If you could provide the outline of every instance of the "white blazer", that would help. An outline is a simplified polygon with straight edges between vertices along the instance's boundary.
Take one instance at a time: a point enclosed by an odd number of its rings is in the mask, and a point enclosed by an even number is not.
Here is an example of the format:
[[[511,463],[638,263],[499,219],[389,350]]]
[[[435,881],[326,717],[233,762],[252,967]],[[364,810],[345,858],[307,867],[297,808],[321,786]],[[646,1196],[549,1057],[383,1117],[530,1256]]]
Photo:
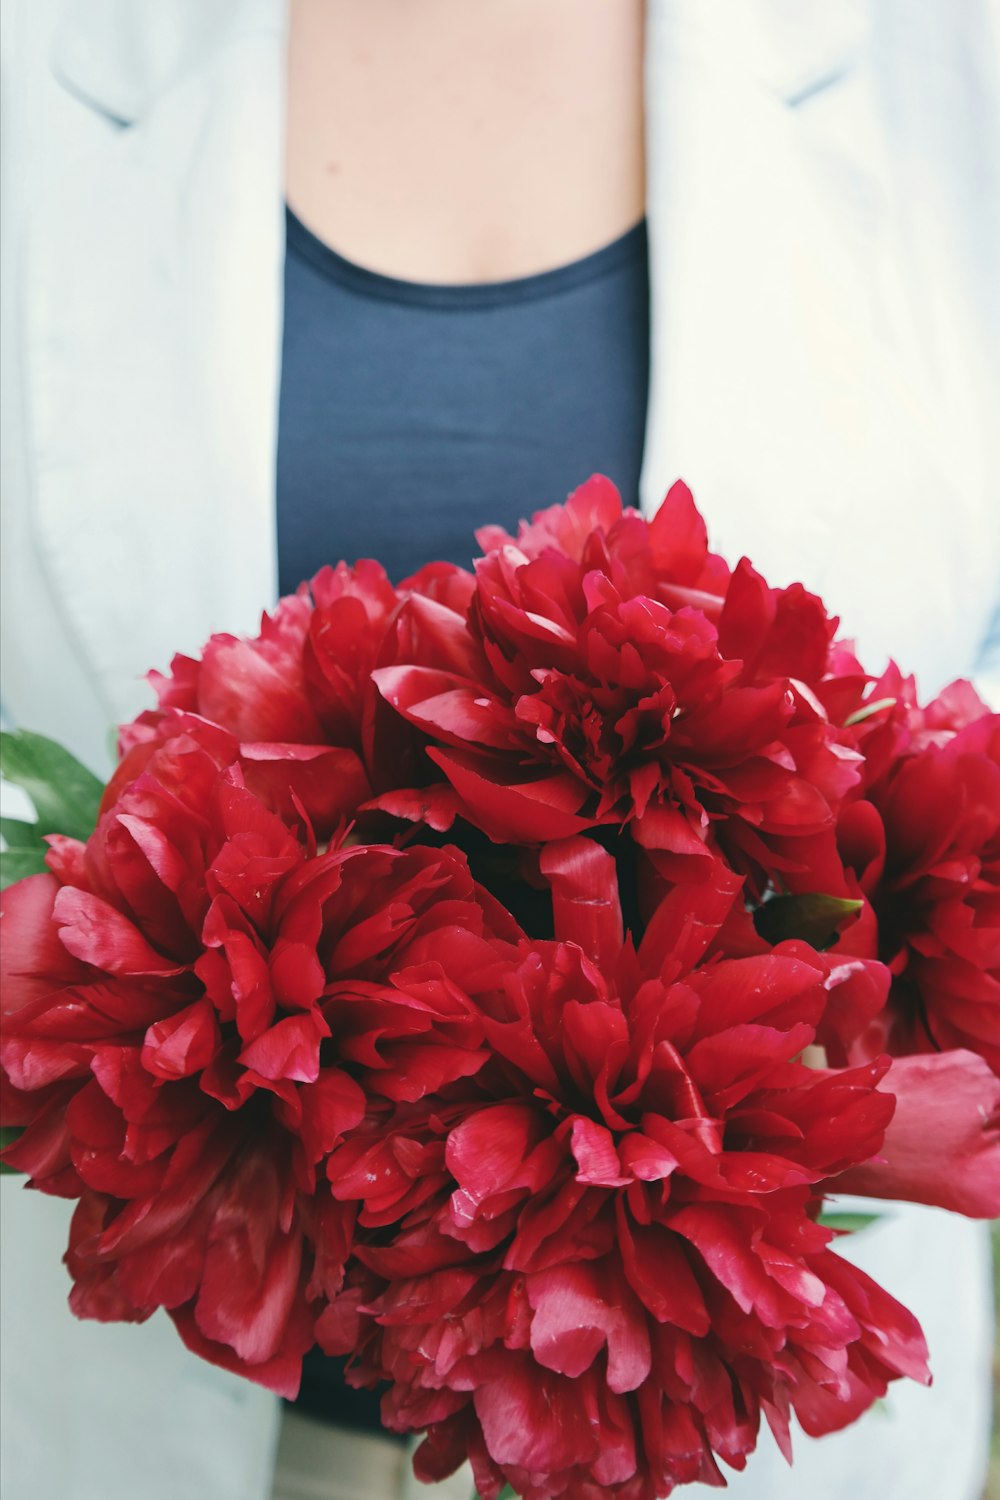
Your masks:
[[[929,691],[956,674],[990,673],[985,648],[1000,594],[1000,523],[996,446],[988,435],[1000,388],[1000,315],[994,278],[1000,259],[1000,131],[994,0],[648,0],[646,92],[652,359],[643,498],[651,509],[678,473],[693,485],[719,550],[751,558],[775,583],[800,578],[824,595],[874,666],[894,652]],[[9,718],[66,740],[97,768],[107,765],[109,727],[150,702],[141,674],[220,629],[251,629],[276,590],[274,480],[283,254],[284,4],[278,0],[9,0],[3,6],[5,140],[3,698]],[[187,1357],[164,1319],[137,1330],[75,1324],[64,1311],[65,1281],[58,1264],[68,1205],[18,1193],[3,1181],[5,1500],[250,1499],[267,1494],[277,1411],[271,1397]],[[986,1391],[942,1379],[936,1406],[918,1391],[910,1442],[922,1488],[881,1492],[974,1500]],[[965,1361],[986,1360],[984,1239],[963,1224],[917,1210],[922,1230],[888,1242],[886,1278],[896,1291],[923,1253],[971,1286]],[[977,1429],[934,1490],[923,1443],[939,1413]]]

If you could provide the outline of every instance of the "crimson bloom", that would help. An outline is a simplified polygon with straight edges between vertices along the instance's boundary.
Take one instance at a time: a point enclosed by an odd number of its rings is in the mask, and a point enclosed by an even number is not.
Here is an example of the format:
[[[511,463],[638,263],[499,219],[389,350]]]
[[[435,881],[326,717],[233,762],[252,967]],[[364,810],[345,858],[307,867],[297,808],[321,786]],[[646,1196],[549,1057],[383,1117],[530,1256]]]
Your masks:
[[[210,638],[199,659],[175,655],[169,676],[148,674],[160,704],[121,729],[119,747],[123,758],[112,784],[111,796],[137,775],[154,746],[186,730],[195,716],[228,731],[235,742],[246,785],[286,819],[304,812],[322,838],[370,798],[390,758],[389,750],[375,754],[374,723],[380,706],[370,678],[401,598],[417,595],[428,613],[437,607],[462,608],[471,588],[471,577],[449,564],[431,565],[395,589],[375,561],[362,561],[353,566],[325,567],[263,618],[258,637],[247,639],[223,633]],[[392,733],[393,774],[398,774],[406,728],[396,720]]]
[[[927,1380],[924,1341],[914,1318],[834,1250],[818,1212],[828,1191],[908,1198],[979,1216],[1000,1215],[1000,721],[961,683],[924,708],[895,666],[875,683],[835,634],[837,623],[802,585],[772,589],[744,558],[734,570],[709,551],[704,523],[682,483],[647,523],[599,475],[516,534],[486,527],[475,575],[434,563],[395,588],[375,562],[324,569],[265,617],[255,639],[221,635],[153,680],[160,706],[121,730],[121,760],[88,843],[52,836],[47,869],[4,893],[3,1118],[25,1129],[3,1156],[43,1191],[78,1199],[66,1257],[79,1316],[140,1321],[163,1306],[192,1350],[289,1396],[297,1391],[303,1354],[315,1342],[353,1357],[356,1383],[389,1382],[383,1417],[395,1430],[427,1432],[415,1467],[433,1480],[470,1456],[485,1500],[510,1483],[525,1500],[653,1500],[685,1482],[723,1483],[719,1462],[742,1469],[765,1419],[788,1456],[790,1414],[813,1436],[850,1424],[900,1376]],[[456,825],[468,854],[407,840]],[[547,936],[536,942],[472,875],[483,879]],[[363,841],[389,817],[410,822],[393,847]]]
[[[358,1206],[356,1267],[317,1325],[330,1352],[359,1352],[358,1382],[389,1379],[382,1415],[391,1428],[429,1430],[415,1464],[423,1478],[440,1478],[470,1454],[480,1493],[493,1500],[507,1481],[525,1499],[650,1500],[687,1481],[722,1482],[716,1458],[742,1468],[764,1415],[787,1451],[790,1408],[813,1435],[848,1424],[902,1374],[926,1380],[925,1347],[915,1320],[871,1281],[828,1249],[832,1233],[815,1222],[818,1184],[877,1153],[894,1105],[878,1087],[885,1061],[822,1076],[799,1061],[828,1005],[827,972],[796,951],[702,962],[741,886],[731,874],[680,888],[661,907],[637,951],[622,936],[613,860],[593,842],[577,838],[547,851],[544,864],[553,888],[558,941],[522,946],[518,962],[478,998],[492,1059],[444,1094],[374,1117],[331,1155],[327,1169],[335,1198]]]
[[[597,475],[560,506],[541,513],[513,539],[493,528],[479,536],[488,551],[476,564],[476,585],[467,616],[438,621],[439,656],[402,653],[373,673],[383,698],[430,740],[429,756],[444,776],[454,809],[498,842],[528,844],[566,837],[602,824],[629,825],[662,877],[678,880],[717,850],[761,892],[775,873],[788,885],[823,889],[841,873],[833,842],[833,811],[858,776],[851,736],[833,726],[810,684],[824,678],[836,622],[802,585],[772,590],[744,559],[733,573],[708,550],[704,525],[685,486],[676,484],[651,523],[623,507],[613,484]],[[407,800],[396,793],[380,802],[391,811],[407,814]]]
[[[926,708],[918,707],[911,683],[892,668],[870,694],[886,706],[859,724],[859,741],[866,755],[863,784],[839,812],[839,849],[876,917],[878,953],[894,974],[888,1007],[863,1042],[866,1050],[905,1053],[962,1048],[978,1053],[1000,1075],[1000,715],[991,714],[966,683],[955,683]],[[851,941],[859,947],[866,939],[864,925]]]
[[[193,1350],[290,1396],[297,1390],[302,1356],[313,1343],[314,1299],[337,1291],[350,1245],[353,1211],[331,1200],[317,1166],[364,1115],[368,1097],[412,1101],[478,1068],[484,1058],[482,1021],[463,987],[486,983],[519,929],[472,881],[464,861],[448,851],[345,847],[317,855],[243,785],[240,770],[217,757],[229,737],[203,724],[155,749],[139,777],[107,808],[87,845],[56,838],[46,873],[12,886],[4,895],[4,1034],[0,1058],[24,1132],[4,1156],[43,1190],[78,1198],[67,1262],[75,1283],[70,1303],[81,1317],[140,1320],[163,1305]]]

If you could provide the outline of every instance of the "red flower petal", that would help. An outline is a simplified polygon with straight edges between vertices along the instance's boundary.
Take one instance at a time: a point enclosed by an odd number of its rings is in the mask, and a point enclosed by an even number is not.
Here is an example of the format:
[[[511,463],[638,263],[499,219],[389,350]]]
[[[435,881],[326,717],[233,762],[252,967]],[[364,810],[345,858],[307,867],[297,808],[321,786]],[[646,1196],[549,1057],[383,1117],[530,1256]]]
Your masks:
[[[460,798],[467,816],[496,842],[531,845],[570,837],[593,827],[594,819],[577,816],[585,797],[574,777],[561,773],[512,784],[504,777],[503,768],[468,755],[431,747],[427,753],[442,769]]]
[[[556,934],[559,939],[576,943],[597,963],[615,961],[620,951],[623,937],[621,912],[618,898],[616,869],[614,857],[590,839],[576,838],[547,844],[541,853],[539,866],[552,891]]]
[[[162,1078],[177,1079],[199,1072],[209,1064],[220,1044],[220,1033],[215,1009],[207,998],[202,998],[164,1020],[156,1022],[147,1029],[142,1051],[142,1062],[147,1071]]]
[[[141,975],[168,977],[180,973],[180,967],[167,961],[149,945],[138,930],[125,916],[96,895],[70,887],[62,887],[56,896],[53,907],[53,915],[59,930],[59,937],[67,951],[80,960],[115,975]]]
[[[239,1055],[239,1062],[246,1068],[269,1080],[286,1079],[304,1083],[314,1083],[319,1075],[320,1042],[329,1034],[329,1027],[319,1015],[309,1013],[287,1017],[272,1026],[245,1047]]]
[[[896,1094],[896,1108],[879,1155],[862,1165],[851,1168],[836,1179],[836,1190],[875,1197],[909,1200],[947,1208],[971,1217],[1000,1218],[1000,1082],[984,1061],[967,1050],[895,1059],[882,1084],[883,1091]]]
[[[539,1364],[574,1378],[590,1367],[600,1350],[607,1346],[608,1364],[607,1381],[611,1390],[619,1393],[636,1389],[648,1376],[651,1366],[650,1340],[643,1313],[627,1287],[615,1279],[614,1271],[596,1262],[536,1272],[527,1278],[527,1296],[534,1313],[531,1323],[531,1347]]]

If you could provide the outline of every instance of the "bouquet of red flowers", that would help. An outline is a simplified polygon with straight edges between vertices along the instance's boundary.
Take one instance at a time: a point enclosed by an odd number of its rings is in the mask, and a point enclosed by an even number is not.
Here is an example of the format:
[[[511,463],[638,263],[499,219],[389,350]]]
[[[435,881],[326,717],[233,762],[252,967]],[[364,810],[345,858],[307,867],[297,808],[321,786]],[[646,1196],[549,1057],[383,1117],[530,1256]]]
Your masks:
[[[742,1469],[765,1419],[788,1454],[790,1413],[810,1435],[849,1425],[899,1377],[927,1380],[926,1345],[914,1317],[837,1252],[823,1202],[833,1192],[907,1198],[982,1217],[1000,1213],[1000,724],[964,683],[924,707],[895,666],[874,681],[814,595],[713,555],[688,489],[678,483],[649,523],[598,476],[513,536],[486,527],[473,572],[434,562],[396,588],[375,561],[324,569],[264,618],[256,639],[220,635],[152,680],[159,705],[121,730],[119,765],[104,791],[45,741],[11,736],[6,771],[34,794],[39,822],[5,829],[14,874],[3,910],[5,1162],[43,1191],[77,1199],[66,1257],[79,1316],[139,1322],[163,1307],[196,1353],[291,1396],[311,1346],[350,1356],[353,1383],[386,1383],[385,1425],[427,1434],[414,1462],[421,1477],[442,1478],[469,1456],[483,1497],[655,1500],[686,1481],[724,1482],[717,1461]]]

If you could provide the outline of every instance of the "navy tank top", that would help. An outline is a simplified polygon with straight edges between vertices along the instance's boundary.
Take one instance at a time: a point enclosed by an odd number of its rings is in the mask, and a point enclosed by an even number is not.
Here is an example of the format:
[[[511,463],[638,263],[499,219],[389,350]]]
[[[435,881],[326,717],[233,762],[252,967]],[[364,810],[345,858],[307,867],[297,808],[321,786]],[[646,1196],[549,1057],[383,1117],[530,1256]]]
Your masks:
[[[291,591],[323,563],[375,556],[395,583],[429,560],[441,559],[468,566],[476,551],[472,531],[486,522],[511,526],[540,507],[558,502],[594,472],[606,473],[619,487],[626,503],[636,504],[644,438],[649,364],[647,249],[644,221],[605,248],[558,269],[504,282],[437,286],[395,279],[359,267],[324,244],[288,210],[283,343],[277,454],[278,559],[281,591]]]
[[[277,456],[277,529],[280,589],[288,593],[325,563],[375,556],[395,583],[434,558],[469,566],[476,550],[472,531],[486,522],[511,527],[537,509],[560,501],[594,471],[612,477],[626,502],[637,505],[650,365],[646,223],[642,222],[601,250],[548,272],[495,283],[431,286],[388,277],[357,266],[321,241],[288,210]],[[343,1363],[313,1351],[305,1361],[298,1409],[342,1426],[379,1428],[378,1395],[353,1390],[343,1382]]]

